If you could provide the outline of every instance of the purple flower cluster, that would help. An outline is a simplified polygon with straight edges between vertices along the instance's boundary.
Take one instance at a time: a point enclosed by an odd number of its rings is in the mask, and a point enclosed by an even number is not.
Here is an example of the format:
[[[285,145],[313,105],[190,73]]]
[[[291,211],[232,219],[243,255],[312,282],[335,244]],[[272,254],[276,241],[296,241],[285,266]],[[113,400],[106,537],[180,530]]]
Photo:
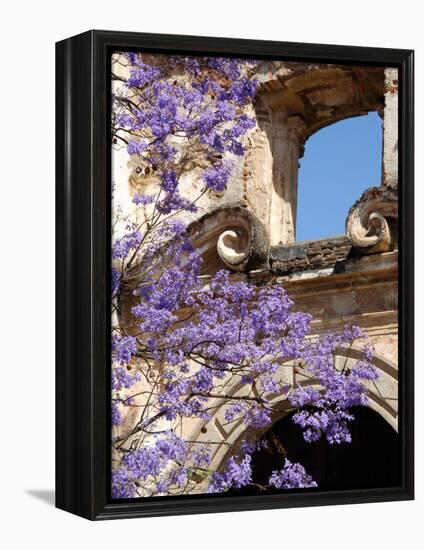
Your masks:
[[[171,431],[163,433],[141,449],[125,451],[120,466],[114,470],[113,480],[113,498],[130,498],[136,496],[136,487],[144,486],[155,487],[155,493],[165,493],[174,488],[183,486],[187,483],[192,472],[206,467],[210,460],[210,450],[204,446],[199,446],[194,449],[189,449],[188,443]]]
[[[140,380],[140,376],[138,372],[133,373],[125,367],[119,367],[115,366],[112,370],[112,389],[115,391],[131,388],[134,384]]]
[[[242,137],[255,126],[255,121],[244,112],[244,107],[251,102],[256,93],[258,84],[256,80],[247,74],[256,62],[221,58],[193,58],[176,56],[161,59],[160,65],[135,53],[127,53],[127,58],[130,64],[130,75],[125,84],[130,94],[136,97],[137,101],[129,101],[126,96],[117,95],[113,98],[115,114],[115,132],[122,137],[127,131],[127,147],[129,155],[140,155],[145,163],[154,168],[164,194],[156,206],[163,215],[183,209],[194,210],[194,203],[182,195],[179,183],[180,177],[194,162],[205,167],[203,179],[207,187],[219,192],[225,188],[233,168],[231,161],[216,162],[217,155],[230,155],[242,156],[244,151]],[[184,163],[178,157],[180,150],[184,151]],[[175,136],[180,142],[179,148],[174,145]],[[178,163],[178,175],[174,169]]]
[[[223,472],[214,472],[211,477],[211,481],[208,488],[208,492],[211,493],[223,492],[233,487],[240,488],[247,485],[252,481],[251,458],[250,454],[246,454],[244,458],[238,463],[233,457],[229,458]]]
[[[140,154],[146,149],[148,144],[145,142],[137,140],[128,140],[127,150],[130,155],[135,155]]]
[[[112,470],[112,498],[117,499],[125,499],[132,498],[137,496],[137,488],[136,479],[133,478],[128,470],[122,467],[119,467]]]
[[[227,161],[216,164],[210,167],[205,171],[203,175],[203,179],[207,187],[217,192],[222,192],[225,188],[231,175],[233,168],[233,163]]]
[[[156,477],[167,465],[170,460],[183,460],[187,451],[185,442],[176,436],[171,431],[171,435],[162,439],[156,440],[155,444],[137,450],[126,452],[122,460],[122,464],[136,479],[145,480],[150,476]]]
[[[118,426],[124,423],[124,417],[122,413],[121,409],[118,403],[114,401],[112,401],[111,408],[111,421],[113,426]]]
[[[111,292],[112,298],[116,297],[118,294],[120,290],[121,282],[121,274],[119,270],[114,267],[112,267],[111,276]]]
[[[311,442],[318,440],[324,434],[330,444],[349,443],[352,438],[347,424],[355,418],[349,411],[351,407],[368,404],[367,393],[364,381],[376,379],[377,375],[375,368],[371,363],[372,349],[366,344],[363,349],[364,355],[364,360],[358,361],[354,367],[348,368],[346,359],[343,366],[336,368],[335,359],[337,352],[350,346],[354,340],[365,338],[361,330],[357,327],[346,327],[342,334],[327,334],[315,342],[305,346],[301,356],[305,366],[305,371],[317,380],[323,388],[322,392],[310,386],[303,387],[299,386],[289,394],[289,402],[299,410],[293,417],[293,421],[303,429],[303,434],[306,441]]]
[[[133,204],[146,206],[146,205],[154,203],[156,198],[154,195],[148,195],[137,193],[133,196],[132,202],[133,200]]]
[[[118,363],[122,365],[126,365],[130,362],[131,358],[137,351],[137,342],[135,337],[131,336],[118,336],[114,335],[112,338],[112,358]]]
[[[273,471],[269,479],[269,484],[278,489],[286,489],[307,488],[316,487],[317,485],[310,475],[307,474],[303,466],[297,463],[293,463],[286,459],[285,460],[283,469],[277,471]]]
[[[132,231],[116,240],[112,248],[112,258],[117,259],[124,259],[128,257],[130,253],[134,251],[140,244],[142,240],[142,234],[138,231]]]
[[[232,403],[225,409],[224,417],[227,422],[231,422],[236,418],[241,418],[247,427],[261,428],[269,424],[271,420],[270,412],[261,406],[254,402],[255,403],[249,405],[244,402],[235,402],[237,403]]]
[[[132,53],[128,54],[129,59],[134,66],[134,67],[130,72],[130,76],[126,82],[127,86],[132,87],[142,88],[156,81],[161,75],[160,69],[154,66],[148,64],[141,61],[140,57],[135,54]]]

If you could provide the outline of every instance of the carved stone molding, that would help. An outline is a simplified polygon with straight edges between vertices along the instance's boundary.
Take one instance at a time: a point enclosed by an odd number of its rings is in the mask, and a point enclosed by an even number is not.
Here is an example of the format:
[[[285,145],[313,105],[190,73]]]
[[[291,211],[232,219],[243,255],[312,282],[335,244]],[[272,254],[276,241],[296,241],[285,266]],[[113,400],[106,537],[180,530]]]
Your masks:
[[[352,244],[361,254],[371,254],[385,252],[392,250],[396,241],[396,237],[395,233],[396,229],[398,214],[398,195],[397,188],[383,187],[374,187],[366,190],[358,201],[353,205],[349,211],[346,223],[346,233]]]
[[[205,215],[189,227],[189,236],[194,247],[200,251],[208,270],[219,267],[219,262],[234,271],[242,271],[266,266],[268,262],[269,248],[269,241],[267,233],[263,225],[252,212],[239,206],[229,206],[214,211]]]

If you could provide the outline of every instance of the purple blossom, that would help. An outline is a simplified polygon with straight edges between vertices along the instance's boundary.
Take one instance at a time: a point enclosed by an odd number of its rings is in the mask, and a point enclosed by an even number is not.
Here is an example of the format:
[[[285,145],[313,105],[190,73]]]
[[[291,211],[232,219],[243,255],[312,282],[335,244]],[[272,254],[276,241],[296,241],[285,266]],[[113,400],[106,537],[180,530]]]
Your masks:
[[[243,440],[240,445],[240,447],[243,452],[248,454],[252,454],[262,449],[266,449],[269,447],[268,443],[265,438],[254,442]]]
[[[252,481],[251,457],[248,453],[239,463],[232,457],[229,458],[223,472],[214,472],[211,478],[211,481],[208,488],[208,493],[216,493],[225,491],[233,487],[240,488],[247,485]]]
[[[152,203],[156,201],[156,196],[152,195],[146,195],[138,193],[136,193],[133,197],[132,202],[137,205],[147,205]]]
[[[207,186],[211,189],[217,192],[222,192],[225,188],[231,175],[233,168],[233,162],[222,162],[207,169],[203,174],[203,178]]]
[[[120,425],[124,422],[124,418],[119,406],[116,402],[112,402],[111,407],[111,419],[112,425],[116,426]]]
[[[140,374],[136,372],[130,371],[124,367],[117,367],[115,365],[112,369],[112,390],[117,391],[130,388],[136,383],[140,380]]]
[[[307,405],[313,404],[317,403],[320,399],[321,395],[319,391],[315,388],[311,386],[302,387],[298,385],[298,388],[291,393],[290,398],[290,402],[294,407],[301,408]]]
[[[186,455],[188,450],[188,446],[186,442],[181,438],[175,435],[174,431],[170,431],[160,438],[157,439],[155,443],[155,448],[161,453],[162,457],[171,460],[183,461]]]
[[[131,336],[117,336],[115,335],[112,339],[112,355],[115,360],[121,364],[127,364],[130,362],[131,358],[137,351],[137,341],[135,337]]]
[[[130,76],[125,84],[129,87],[134,87],[141,88],[154,81],[160,77],[161,71],[156,67],[143,63],[140,59],[136,60],[134,54],[130,55],[130,60],[133,64],[136,61],[137,67],[130,71]]]
[[[125,259],[130,253],[134,251],[141,242],[142,236],[139,231],[133,231],[116,240],[112,248],[112,258],[117,259]]]
[[[270,412],[256,403],[248,404],[245,402],[237,402],[229,405],[226,409],[224,416],[226,421],[230,422],[236,418],[241,418],[246,425],[255,428],[260,428],[268,425],[271,421]]]
[[[347,424],[355,418],[349,412],[349,408],[360,405],[366,405],[368,401],[364,381],[376,379],[376,368],[366,359],[357,362],[353,369],[348,369],[346,365],[337,370],[334,361],[334,356],[337,350],[357,339],[364,337],[363,333],[358,327],[345,327],[342,334],[327,334],[305,348],[303,352],[303,359],[306,371],[318,380],[323,388],[322,392],[310,387],[298,387],[289,394],[289,400],[293,406],[299,409],[306,408],[297,412],[293,417],[293,421],[304,430],[304,437],[307,442],[317,441],[323,433],[331,444],[349,443],[352,438]],[[370,358],[370,351],[368,347],[365,356]]]
[[[124,468],[120,467],[113,470],[112,473],[112,498],[117,499],[122,499],[131,498],[136,496],[136,487],[135,480],[132,479],[129,472]]]
[[[138,450],[127,452],[122,459],[122,463],[131,474],[138,479],[145,480],[150,476],[158,475],[161,471],[162,465],[160,452],[154,447],[145,447]]]
[[[168,193],[173,193],[175,190],[178,184],[178,180],[176,172],[173,170],[169,171],[167,171],[162,174],[161,181],[161,186],[164,191]]]
[[[201,466],[208,465],[210,461],[211,457],[211,455],[210,451],[207,447],[203,446],[197,449],[196,449],[191,453],[190,457],[192,461],[195,466]]]
[[[127,149],[128,153],[131,155],[135,154],[139,154],[146,150],[146,149],[148,145],[146,142],[131,140],[128,142]]]
[[[121,273],[114,267],[112,267],[111,274],[111,280],[112,298],[116,296],[119,293],[121,284]]]
[[[284,464],[284,468],[278,471],[273,471],[269,479],[269,484],[278,489],[284,489],[307,488],[316,487],[317,485],[310,475],[307,474],[304,468],[300,464],[291,462],[286,458]]]

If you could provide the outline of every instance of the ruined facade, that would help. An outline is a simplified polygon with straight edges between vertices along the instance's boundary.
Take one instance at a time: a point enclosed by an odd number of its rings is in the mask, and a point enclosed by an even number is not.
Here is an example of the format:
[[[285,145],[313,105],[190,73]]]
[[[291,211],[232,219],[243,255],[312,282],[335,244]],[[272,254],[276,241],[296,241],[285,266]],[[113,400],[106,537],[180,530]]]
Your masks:
[[[375,348],[374,362],[380,377],[369,384],[369,404],[394,430],[398,429],[398,320],[397,305],[398,243],[397,232],[398,154],[397,150],[398,120],[397,70],[389,68],[282,62],[263,62],[258,70],[261,85],[251,112],[257,123],[246,139],[246,152],[225,191],[221,194],[209,192],[198,202],[197,214],[184,214],[193,244],[201,251],[204,261],[203,277],[206,285],[209,276],[224,267],[232,270],[234,278],[247,279],[258,285],[268,283],[283,285],[295,303],[295,308],[312,314],[314,334],[342,328],[347,323],[358,325],[367,333]],[[383,122],[382,180],[364,192],[346,214],[346,234],[313,241],[296,242],[296,215],[299,160],[309,137],[320,129],[343,119],[364,114],[377,111]],[[205,423],[187,420],[184,429],[187,440],[223,442],[215,447],[211,467],[218,469],[225,459],[229,444],[242,438],[244,427],[241,422],[224,422],[218,402],[213,419]],[[150,175],[134,159],[130,161],[125,149],[115,148],[113,159],[113,176],[117,198],[124,209],[141,185],[148,189]],[[286,365],[281,365],[281,377],[289,384],[314,384],[314,380]],[[336,361],[356,362],[360,352],[352,349],[347,356],[342,350]],[[290,412],[290,405],[282,400],[275,422]],[[196,179],[194,166],[189,184],[197,192],[201,185]],[[227,394],[243,395],[243,386],[227,388]],[[123,302],[123,315],[128,314],[132,301]],[[276,395],[273,404],[282,399]]]

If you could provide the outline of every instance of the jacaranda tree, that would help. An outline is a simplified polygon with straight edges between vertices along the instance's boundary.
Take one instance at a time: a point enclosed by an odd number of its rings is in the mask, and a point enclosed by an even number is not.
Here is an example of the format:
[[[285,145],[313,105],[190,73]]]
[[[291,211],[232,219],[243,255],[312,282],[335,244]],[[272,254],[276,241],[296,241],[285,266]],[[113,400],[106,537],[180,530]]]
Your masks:
[[[195,212],[197,203],[205,193],[224,191],[232,175],[237,158],[244,155],[244,138],[256,123],[247,113],[259,86],[255,77],[258,62],[210,57],[172,57],[126,53],[121,56],[129,69],[125,77],[114,75],[119,84],[114,87],[112,131],[114,147],[125,147],[149,176],[149,192],[139,189],[133,196],[134,212],[123,214],[115,204],[112,259],[112,413],[114,453],[112,479],[113,498],[191,493],[201,481],[210,493],[252,485],[251,457],[265,442],[253,434],[228,448],[228,460],[215,472],[210,466],[215,441],[203,442],[185,439],[182,427],[185,420],[208,421],[219,404],[227,421],[242,420],[249,434],[262,433],[272,422],[276,412],[267,396],[283,394],[297,411],[293,418],[308,443],[325,436],[330,444],[350,443],[349,424],[354,418],[350,408],[368,403],[364,382],[377,376],[371,364],[371,348],[365,341],[363,359],[352,368],[335,368],[335,351],[365,337],[358,327],[346,327],[342,333],[310,337],[310,314],[293,311],[293,304],[281,286],[260,286],[235,280],[228,271],[219,271],[205,283],[200,277],[202,258],[189,242],[182,214]],[[302,466],[283,456],[280,469],[273,472],[264,488],[291,489],[317,485]],[[319,382],[319,387],[292,387],[284,383],[278,373],[281,364],[292,364]],[[195,171],[202,188],[195,196],[188,174]],[[240,397],[226,391],[238,382],[247,389]],[[122,296],[131,297],[131,312],[122,315]]]

